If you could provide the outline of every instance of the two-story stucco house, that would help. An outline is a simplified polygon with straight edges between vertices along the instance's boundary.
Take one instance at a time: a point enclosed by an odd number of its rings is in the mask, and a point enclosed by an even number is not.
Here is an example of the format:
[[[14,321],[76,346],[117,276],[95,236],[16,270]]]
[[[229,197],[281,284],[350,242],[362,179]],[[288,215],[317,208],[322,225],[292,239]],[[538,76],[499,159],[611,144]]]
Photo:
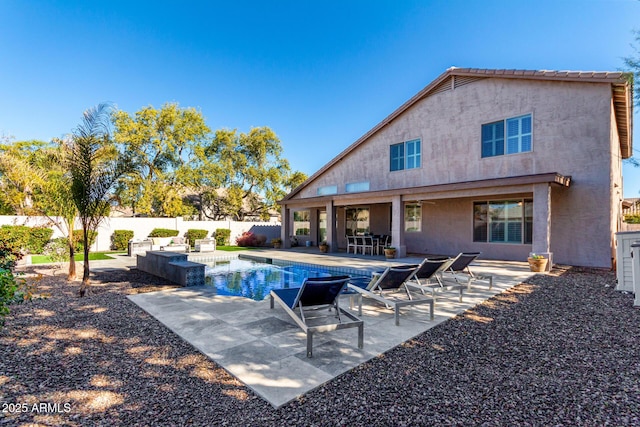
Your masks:
[[[294,234],[300,242],[327,240],[333,252],[347,246],[346,236],[360,233],[389,234],[400,256],[409,253],[454,255],[463,251],[480,251],[483,258],[524,261],[530,253],[552,253],[554,263],[598,267],[611,267],[615,251],[613,234],[618,231],[622,201],[622,161],[632,154],[632,85],[622,72],[528,71],[450,68],[338,155],[282,200],[282,238],[286,245]]]

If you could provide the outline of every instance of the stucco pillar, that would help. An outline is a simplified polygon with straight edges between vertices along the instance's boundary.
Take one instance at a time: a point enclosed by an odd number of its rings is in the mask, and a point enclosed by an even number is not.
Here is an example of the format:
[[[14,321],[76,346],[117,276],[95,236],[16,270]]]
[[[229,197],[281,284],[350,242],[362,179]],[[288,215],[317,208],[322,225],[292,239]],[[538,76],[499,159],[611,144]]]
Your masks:
[[[392,217],[391,224],[392,246],[396,248],[397,252],[397,257],[406,257],[406,246],[404,242],[404,213],[402,197],[403,196],[397,195],[392,197],[392,208],[391,213]]]
[[[546,183],[534,185],[533,192],[533,225],[532,248],[532,252],[541,254],[550,252],[551,204],[551,186]]]
[[[281,230],[282,248],[291,248],[290,238],[289,240],[291,225],[291,211],[286,205],[282,205],[281,210],[281,215],[282,221],[281,226]]]
[[[326,231],[326,239],[329,246],[329,252],[337,252],[338,248],[337,221],[336,215],[337,211],[332,200],[326,203],[326,209],[327,218]]]

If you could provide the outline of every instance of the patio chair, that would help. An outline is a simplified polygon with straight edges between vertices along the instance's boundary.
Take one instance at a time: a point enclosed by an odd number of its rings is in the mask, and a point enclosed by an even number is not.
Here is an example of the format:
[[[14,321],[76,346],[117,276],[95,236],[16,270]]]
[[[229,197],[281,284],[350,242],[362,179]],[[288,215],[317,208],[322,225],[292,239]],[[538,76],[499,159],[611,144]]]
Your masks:
[[[469,291],[472,282],[479,281],[486,281],[489,285],[489,289],[492,289],[493,283],[493,276],[483,276],[475,274],[470,270],[469,265],[482,253],[478,252],[462,252],[455,258],[453,263],[445,270],[442,276],[444,281],[453,281],[458,284],[464,284]]]
[[[160,251],[180,251],[189,252],[190,248],[188,239],[180,237],[174,237],[170,239],[168,244],[160,246]]]
[[[312,358],[312,351],[313,333],[318,332],[323,332],[355,327],[358,327],[358,348],[363,348],[363,321],[339,306],[339,295],[346,287],[350,276],[331,276],[318,278],[308,278],[304,280],[300,288],[273,289],[270,293],[270,308],[274,309],[274,301],[278,302],[307,335],[307,357]],[[326,307],[335,308],[337,323],[330,318],[335,316],[309,316],[313,312]],[[347,317],[350,321],[344,322],[341,315]]]
[[[371,236],[364,236],[362,239],[362,252],[364,256],[368,250],[370,255],[378,254],[377,253],[377,248],[374,244],[374,238]]]
[[[436,302],[436,292],[447,290],[453,288],[458,289],[460,302],[462,302],[463,290],[466,284],[461,284],[449,282],[446,286],[441,277],[444,272],[455,262],[457,258],[438,257],[440,258],[426,258],[419,266],[414,275],[409,278],[405,285],[412,288],[420,290],[423,294],[427,291],[431,292],[431,296]]]
[[[349,253],[350,249],[353,249],[353,253],[356,254],[357,252],[357,248],[356,237],[354,236],[347,236],[347,253]]]
[[[378,240],[378,244],[377,248],[378,254],[382,254],[385,247],[390,247],[391,245],[391,236],[387,235],[381,235],[379,239]]]
[[[194,245],[195,251],[198,252],[212,252],[216,250],[216,240],[213,238],[205,238],[203,239],[196,239]]]
[[[378,275],[375,275],[366,286],[353,280],[348,284],[348,288],[353,291],[360,293],[363,297],[371,298],[384,304],[386,308],[394,310],[396,327],[399,325],[400,308],[407,306],[429,304],[430,308],[430,320],[434,319],[434,298],[424,298],[424,295],[418,294],[416,299],[411,293],[411,290],[405,285],[407,280],[417,271],[419,265],[405,265],[399,266],[389,267]],[[362,316],[362,300],[360,300],[358,313]]]

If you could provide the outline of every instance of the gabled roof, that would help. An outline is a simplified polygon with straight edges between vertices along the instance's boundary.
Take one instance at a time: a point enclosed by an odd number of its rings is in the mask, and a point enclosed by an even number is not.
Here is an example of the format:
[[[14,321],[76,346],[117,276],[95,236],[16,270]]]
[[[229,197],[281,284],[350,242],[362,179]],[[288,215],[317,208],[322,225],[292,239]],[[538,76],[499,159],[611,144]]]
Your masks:
[[[474,82],[480,79],[489,78],[497,78],[597,83],[611,83],[615,118],[619,136],[621,153],[623,158],[631,158],[632,148],[632,127],[633,89],[630,80],[630,73],[616,72],[597,72],[567,71],[495,69],[461,68],[451,67],[374,127],[353,143],[286,196],[283,201],[292,199],[298,192],[323,173],[341,160],[347,155],[419,101],[433,94]]]

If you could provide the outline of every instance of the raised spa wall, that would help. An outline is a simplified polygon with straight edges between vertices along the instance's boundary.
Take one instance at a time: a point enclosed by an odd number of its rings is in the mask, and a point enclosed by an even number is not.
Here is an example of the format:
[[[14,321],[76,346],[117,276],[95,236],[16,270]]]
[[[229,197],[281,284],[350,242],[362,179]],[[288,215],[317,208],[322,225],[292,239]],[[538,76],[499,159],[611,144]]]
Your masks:
[[[137,255],[137,268],[140,270],[156,276],[161,277],[181,286],[204,286],[205,282],[205,265],[197,262],[188,261],[187,254],[167,251],[147,251],[145,255]]]

